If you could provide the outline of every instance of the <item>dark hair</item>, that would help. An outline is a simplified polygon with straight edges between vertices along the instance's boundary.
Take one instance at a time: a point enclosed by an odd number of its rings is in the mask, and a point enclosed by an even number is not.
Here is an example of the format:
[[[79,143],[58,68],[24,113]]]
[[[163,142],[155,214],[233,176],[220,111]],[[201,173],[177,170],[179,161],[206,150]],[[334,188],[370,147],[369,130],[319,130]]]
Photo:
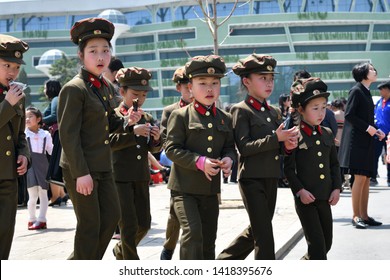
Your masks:
[[[352,75],[356,82],[360,82],[367,79],[367,78],[369,71],[369,67],[373,65],[372,64],[368,62],[363,62],[354,66],[352,70]],[[377,70],[374,67],[375,71]]]
[[[30,106],[26,108],[26,111],[28,111],[32,113],[38,118],[40,118],[40,120],[38,124],[41,125],[43,124],[42,119],[43,117],[41,111],[37,108],[33,106]]]
[[[124,68],[124,66],[121,60],[117,58],[113,57],[112,56],[111,61],[108,67],[111,72],[118,71],[119,69]]]
[[[49,99],[50,100],[51,100],[55,97],[58,96],[61,89],[61,85],[59,81],[54,79],[50,79],[45,82],[46,90],[45,94],[46,94]]]
[[[297,70],[299,71],[295,72],[293,80],[295,81],[299,79],[307,79],[311,77],[310,73],[305,70]]]
[[[331,103],[331,106],[335,108],[343,110],[344,109],[344,105],[341,99],[335,99],[337,100],[333,100]]]

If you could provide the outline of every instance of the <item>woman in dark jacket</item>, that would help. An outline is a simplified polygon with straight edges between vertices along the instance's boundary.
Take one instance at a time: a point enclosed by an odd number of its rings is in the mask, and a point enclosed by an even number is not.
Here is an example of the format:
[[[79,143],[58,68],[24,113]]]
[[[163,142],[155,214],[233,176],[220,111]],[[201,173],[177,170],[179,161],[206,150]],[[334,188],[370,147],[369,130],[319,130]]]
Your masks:
[[[369,226],[379,226],[381,223],[368,216],[369,181],[374,171],[374,136],[381,140],[385,137],[384,133],[376,128],[374,124],[374,106],[369,89],[370,84],[377,80],[377,73],[372,64],[366,62],[358,64],[353,68],[352,73],[354,78],[357,83],[350,90],[345,113],[345,122],[341,142],[339,154],[340,165],[343,169],[344,173],[353,175],[355,177],[352,190],[352,198],[353,214],[352,225],[359,229],[363,229]]]

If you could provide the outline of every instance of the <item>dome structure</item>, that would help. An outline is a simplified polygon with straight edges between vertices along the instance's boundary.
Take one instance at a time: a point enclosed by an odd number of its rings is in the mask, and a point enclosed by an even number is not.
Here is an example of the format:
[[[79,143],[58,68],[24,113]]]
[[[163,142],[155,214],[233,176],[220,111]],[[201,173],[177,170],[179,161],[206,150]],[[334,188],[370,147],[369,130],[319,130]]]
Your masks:
[[[61,59],[63,55],[67,55],[62,51],[57,49],[52,49],[47,51],[40,57],[37,67],[36,65],[35,67],[36,69],[41,71],[42,72],[46,75],[50,77],[49,71],[51,67],[52,64],[57,60]]]
[[[107,9],[109,10],[105,10],[98,15],[98,17],[106,19],[110,21],[114,24],[127,24],[127,20],[124,14],[121,12],[117,10],[111,9]]]

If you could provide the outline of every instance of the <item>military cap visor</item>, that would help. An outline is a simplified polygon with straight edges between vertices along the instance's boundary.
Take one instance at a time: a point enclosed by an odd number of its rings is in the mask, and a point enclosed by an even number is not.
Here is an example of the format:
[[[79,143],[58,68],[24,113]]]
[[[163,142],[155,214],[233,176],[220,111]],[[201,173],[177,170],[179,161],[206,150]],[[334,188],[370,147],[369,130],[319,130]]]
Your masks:
[[[151,79],[152,75],[147,69],[136,67],[131,67],[129,68],[123,68],[119,70],[116,76],[116,78],[118,81],[121,87],[126,87],[130,88],[134,90],[145,91],[152,91],[153,89],[149,84],[149,80]]]
[[[78,45],[82,42],[89,39],[94,38],[105,38],[110,41],[113,36],[115,28],[113,24],[109,21],[105,19],[101,18],[89,18],[78,21],[74,24],[70,32],[72,42]]]
[[[185,75],[191,79],[195,77],[205,76],[210,77],[216,77],[221,78],[225,76],[226,66],[224,61],[222,57],[215,55],[210,55],[206,56],[197,56],[192,58],[191,61],[187,62],[185,68]]]
[[[376,87],[379,89],[385,88],[389,88],[390,90],[390,81],[386,81],[386,82],[381,83]]]
[[[254,53],[247,57],[238,61],[238,63],[234,65],[232,69],[235,74],[240,76],[244,76],[252,73],[263,74],[277,74],[280,72],[276,72],[275,69],[277,62],[272,56],[266,55],[260,55]]]
[[[0,35],[0,58],[1,58],[6,61],[21,64],[25,64],[24,60],[23,59],[23,53],[27,51],[29,48],[28,44],[25,42],[12,36],[4,35]]]

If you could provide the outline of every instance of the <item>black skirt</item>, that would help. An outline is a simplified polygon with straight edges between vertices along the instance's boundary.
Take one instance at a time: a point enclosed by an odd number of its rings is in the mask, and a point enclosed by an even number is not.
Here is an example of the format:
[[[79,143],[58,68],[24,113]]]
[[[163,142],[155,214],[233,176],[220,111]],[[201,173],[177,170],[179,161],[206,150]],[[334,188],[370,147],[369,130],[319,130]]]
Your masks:
[[[60,142],[59,137],[58,131],[55,131],[52,137],[53,139],[53,150],[50,159],[47,176],[46,177],[46,181],[60,186],[65,187],[65,185],[63,181],[62,170],[63,169],[59,166],[61,154],[62,146]]]

